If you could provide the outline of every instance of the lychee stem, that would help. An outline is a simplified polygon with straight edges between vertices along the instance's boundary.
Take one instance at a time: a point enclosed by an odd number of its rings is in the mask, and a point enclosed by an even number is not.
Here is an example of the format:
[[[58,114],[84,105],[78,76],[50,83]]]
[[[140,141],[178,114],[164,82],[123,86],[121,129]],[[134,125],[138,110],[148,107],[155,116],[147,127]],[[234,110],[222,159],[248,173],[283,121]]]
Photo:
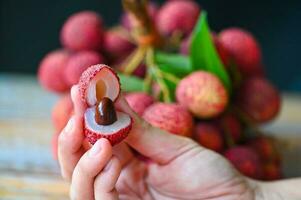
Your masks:
[[[126,59],[125,64],[123,70],[124,73],[128,75],[132,74],[137,68],[144,58],[147,50],[147,48],[143,46],[142,46],[140,47],[139,47]]]
[[[134,35],[138,43],[139,44],[143,46],[153,46],[157,47],[162,45],[162,40],[150,17],[147,10],[148,0],[122,0],[123,5],[124,9],[128,12],[130,16],[134,21]]]
[[[154,50],[153,48],[149,48],[146,54],[146,64],[150,71],[153,72],[156,79],[159,85],[161,90],[162,90],[163,97],[163,101],[166,102],[172,102],[170,94],[170,92],[167,85],[165,84],[164,77],[161,71],[159,69],[158,71],[158,66],[155,64],[154,59]]]

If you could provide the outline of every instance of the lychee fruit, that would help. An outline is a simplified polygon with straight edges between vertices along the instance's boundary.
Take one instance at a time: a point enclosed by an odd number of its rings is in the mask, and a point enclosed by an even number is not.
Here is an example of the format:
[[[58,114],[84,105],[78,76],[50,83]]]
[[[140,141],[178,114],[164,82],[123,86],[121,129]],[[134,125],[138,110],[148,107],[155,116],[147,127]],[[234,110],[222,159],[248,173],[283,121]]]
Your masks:
[[[231,63],[231,58],[230,54],[226,48],[220,40],[215,34],[212,34],[213,43],[214,43],[216,50],[221,60],[225,67],[228,67]]]
[[[215,151],[220,152],[222,151],[224,147],[224,143],[223,138],[219,129],[211,123],[207,122],[201,122],[196,125],[194,133],[194,139],[202,146]]]
[[[153,97],[143,92],[134,92],[126,95],[125,98],[127,101],[130,107],[140,116],[142,116],[144,112],[147,108],[148,107],[154,103],[154,101]]]
[[[259,136],[249,141],[248,143],[253,150],[256,151],[259,156],[260,156],[261,160],[267,162],[280,163],[280,156],[276,146],[273,140],[272,139],[265,136]]]
[[[87,104],[88,107],[84,115],[84,129],[85,135],[88,141],[93,145],[99,138],[106,138],[114,145],[120,142],[125,138],[126,138],[132,126],[132,118],[128,114],[115,110],[114,103],[119,96],[120,90],[120,84],[119,79],[116,73],[107,65],[100,64],[89,67],[81,76],[79,82],[79,91],[83,101]]]
[[[116,29],[116,30],[113,29],[106,32],[104,38],[104,51],[111,57],[116,59],[117,58],[123,57],[127,56],[134,50],[135,46],[129,39],[126,35]]]
[[[230,137],[231,139],[234,143],[238,143],[242,137],[242,125],[238,119],[233,113],[227,112],[217,119],[217,123],[219,127],[225,135],[225,137]]]
[[[238,92],[236,100],[238,106],[249,118],[255,122],[260,123],[264,123],[269,121],[275,118],[280,110],[281,98],[276,88],[269,82],[265,79],[261,77],[253,77],[244,81],[241,86]]]
[[[73,112],[73,104],[71,98],[69,94],[65,94],[67,95],[62,96],[56,103],[52,109],[52,120],[56,131],[59,132],[64,128]]]
[[[273,163],[265,163],[263,166],[263,179],[269,181],[278,180],[282,178],[282,174],[281,167],[279,164]]]
[[[160,9],[157,16],[156,20],[158,29],[163,35],[169,36],[176,32],[183,34],[183,36],[188,36],[192,31],[198,19],[198,17],[200,13],[200,8],[198,4],[194,1],[190,0],[175,0],[173,1],[169,1],[164,4]]]
[[[233,59],[239,71],[245,76],[249,76],[258,75],[259,72],[262,72],[261,66],[262,58],[261,51],[259,45],[253,36],[248,32],[244,30],[237,28],[230,28],[223,31],[219,34],[219,40],[229,53]]]
[[[39,66],[38,74],[38,78],[41,85],[46,89],[50,91],[58,93],[62,93],[68,91],[70,87],[69,86],[66,82],[64,75],[64,71],[66,67],[68,61],[70,57],[70,53],[64,50],[58,50],[51,52],[44,57]]]
[[[243,146],[237,146],[229,149],[224,153],[224,155],[241,173],[249,177],[256,179],[261,179],[263,175],[262,168],[262,164],[257,154],[250,148]]]
[[[144,111],[143,118],[149,123],[154,126],[174,134],[184,136],[190,137],[192,135],[193,125],[193,118],[189,112],[183,107],[180,105],[173,103],[155,103],[150,106]]]
[[[156,17],[158,12],[158,5],[152,2],[149,2],[147,6],[147,10],[150,17],[153,22],[155,22]],[[124,28],[128,30],[132,29],[133,27],[133,22],[129,14],[128,13],[124,13],[121,18],[121,23]]]
[[[214,117],[222,113],[227,105],[228,101],[228,96],[227,92],[225,88],[219,79],[214,75],[208,72],[202,71],[198,71],[192,73],[181,80],[178,85],[176,89],[176,97],[178,102],[185,107],[196,116],[200,118],[209,118]]]
[[[102,63],[104,62],[104,58],[100,53],[93,51],[81,51],[72,55],[67,63],[66,68],[64,72],[65,78],[65,79],[70,87],[71,86],[78,83],[80,77],[83,72],[84,71],[89,67],[96,64]]]
[[[90,11],[81,11],[83,12],[76,13],[69,17],[64,24],[62,28],[60,37],[62,45],[67,48],[71,50],[77,51],[82,50],[100,50],[102,45],[103,35],[103,24],[102,19],[96,12]]]

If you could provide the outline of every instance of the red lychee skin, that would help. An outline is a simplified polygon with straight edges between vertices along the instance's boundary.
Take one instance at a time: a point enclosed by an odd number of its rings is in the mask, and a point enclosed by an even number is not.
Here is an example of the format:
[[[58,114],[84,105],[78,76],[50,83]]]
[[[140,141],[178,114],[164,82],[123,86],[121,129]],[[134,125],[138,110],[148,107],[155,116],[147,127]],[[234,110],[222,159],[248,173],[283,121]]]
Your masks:
[[[238,92],[236,100],[238,107],[252,120],[257,123],[264,123],[269,121],[275,118],[280,110],[281,104],[281,99],[280,95],[276,89],[273,85],[263,78],[259,77],[253,77],[246,80],[242,83],[241,87]]]
[[[263,170],[263,177],[264,175],[263,179],[269,181],[278,180],[282,178],[281,166],[279,164],[271,163],[266,163],[265,165],[264,163]]]
[[[220,152],[222,151],[224,147],[224,143],[223,138],[221,134],[219,129],[213,125],[214,124],[203,122],[201,122],[196,125],[194,133],[194,139],[202,146],[215,151]]]
[[[52,91],[50,92],[62,93],[67,91],[70,89],[68,85],[65,80],[65,78],[63,72],[65,70],[68,60],[70,57],[70,53],[64,50],[58,50],[51,52],[44,57],[39,66],[38,74],[38,78],[41,85],[47,90]]]
[[[231,137],[232,141],[235,143],[239,142],[242,136],[242,126],[240,122],[236,116],[232,113],[228,113],[230,112],[224,114],[219,118],[217,120],[218,125],[220,128],[224,133],[226,137]]]
[[[176,89],[176,97],[178,102],[185,107],[196,116],[200,118],[209,118],[214,117],[223,112],[228,102],[228,95],[226,90],[219,79],[214,75],[208,72],[202,71],[198,71],[192,73],[181,80],[178,85]]]
[[[238,147],[233,147],[227,150],[224,154],[225,157],[243,174],[249,177],[256,179],[261,179],[263,176],[262,168],[262,164],[257,154],[250,148],[243,146],[236,146]]]
[[[107,53],[110,56],[114,58],[119,57],[124,57],[128,55],[134,50],[135,46],[132,42],[129,41],[129,38],[128,38],[123,34],[122,33],[117,31],[118,30],[111,30],[107,32],[106,31],[104,38],[104,49]]]
[[[260,157],[262,161],[276,163],[280,163],[280,161],[281,159],[273,140],[269,138],[264,136],[260,136],[249,141],[248,143],[253,150],[257,152],[257,153]]]
[[[83,72],[89,67],[104,62],[104,57],[100,54],[94,51],[81,51],[72,55],[69,60],[66,66],[66,68],[64,72],[65,79],[69,86],[71,86],[78,83],[80,77]]]
[[[153,97],[143,92],[133,92],[135,93],[130,93],[125,96],[125,98],[127,101],[130,107],[140,116],[142,116],[144,112],[147,108],[148,107],[154,103],[154,101]]]
[[[213,41],[217,52],[219,55],[221,60],[225,67],[228,67],[229,66],[231,62],[231,58],[230,54],[226,48],[220,40],[215,34],[212,34]]]
[[[52,120],[56,131],[59,132],[65,127],[70,117],[73,112],[73,104],[71,98],[69,94],[62,96],[56,103],[52,109]]]
[[[84,133],[88,141],[93,145],[94,145],[97,140],[101,138],[105,138],[109,140],[112,146],[113,146],[119,143],[127,137],[132,127],[133,121],[132,117],[130,125],[124,128],[119,130],[118,132],[114,133],[113,133],[109,135],[102,134],[89,129],[86,125],[87,124],[85,121]]]
[[[163,35],[167,35],[168,36],[177,31],[181,32],[185,36],[189,35],[193,29],[198,19],[198,17],[200,13],[200,8],[196,2],[191,0],[176,0],[172,1],[169,1],[164,4],[159,11],[156,20],[158,29]]]
[[[106,65],[102,64],[97,64],[99,65],[93,65],[83,72],[81,76],[78,84],[79,86],[79,92],[83,102],[87,103],[87,98],[86,100],[87,95],[87,91],[89,84],[91,81],[101,70],[106,69],[110,70],[116,77],[117,78],[119,82],[119,78],[115,71],[110,67]],[[119,86],[118,90],[118,94],[116,98],[116,99],[110,99],[114,102],[118,97],[120,93],[121,89]]]
[[[152,2],[149,2],[148,7],[147,6],[148,13],[153,22],[155,22],[156,17],[158,12],[158,5]],[[132,28],[133,24],[133,23],[128,13],[124,13],[121,18],[121,24],[125,29],[130,30]]]
[[[238,70],[246,77],[256,75],[260,72],[262,72],[261,66],[262,58],[260,47],[254,37],[248,32],[244,30],[237,28],[230,28],[221,32],[219,36],[219,40],[233,58],[234,62],[237,66]]]
[[[154,126],[169,132],[177,135],[190,137],[192,135],[193,125],[194,125],[192,116],[191,115],[185,108],[177,104],[173,103],[154,103],[146,109],[143,115],[143,118],[149,123]]]
[[[101,17],[96,13],[92,11],[81,11],[83,12],[76,13],[69,17],[66,21],[62,28],[60,37],[62,45],[67,48],[71,50],[77,51],[84,50],[100,50],[102,45],[103,33],[103,23]]]

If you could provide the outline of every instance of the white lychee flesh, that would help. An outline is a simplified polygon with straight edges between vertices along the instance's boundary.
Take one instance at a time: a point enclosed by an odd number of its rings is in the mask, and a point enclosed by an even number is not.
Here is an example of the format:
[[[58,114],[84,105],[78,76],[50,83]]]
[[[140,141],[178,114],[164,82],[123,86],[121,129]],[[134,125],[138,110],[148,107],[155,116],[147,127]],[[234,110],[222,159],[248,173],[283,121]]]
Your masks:
[[[117,115],[117,122],[116,120],[113,124],[107,125],[99,125],[95,120],[95,107],[91,107],[86,110],[84,118],[85,118],[86,125],[86,129],[87,128],[96,133],[99,133],[103,135],[111,135],[131,125],[131,119],[129,115],[121,112],[116,111]]]
[[[100,71],[97,74],[90,82],[87,91],[87,103],[91,106],[96,104],[97,102],[97,98],[107,97],[113,100],[114,100],[118,97],[120,88],[119,81],[115,74],[110,70],[105,68]]]

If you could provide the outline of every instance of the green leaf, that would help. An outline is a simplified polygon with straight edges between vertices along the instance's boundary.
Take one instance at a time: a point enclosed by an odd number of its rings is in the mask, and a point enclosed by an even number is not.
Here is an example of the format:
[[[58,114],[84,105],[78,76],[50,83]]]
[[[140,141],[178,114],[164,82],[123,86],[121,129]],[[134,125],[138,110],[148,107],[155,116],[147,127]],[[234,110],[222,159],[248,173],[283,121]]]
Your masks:
[[[133,92],[144,91],[143,84],[143,80],[140,78],[134,76],[126,75],[119,73],[118,72],[119,79],[120,77],[121,86],[122,90],[126,92]]]
[[[231,84],[230,79],[216,50],[214,44],[212,40],[211,33],[207,21],[207,13],[203,10],[196,25],[192,34],[190,49],[190,55],[191,65],[194,70],[203,70],[208,71],[216,75],[222,82],[229,92],[231,91]]]
[[[183,77],[192,72],[191,62],[190,61],[189,57],[177,54],[164,53],[160,51],[156,51],[155,54],[155,62],[159,67],[161,70],[175,75],[179,77]]]

